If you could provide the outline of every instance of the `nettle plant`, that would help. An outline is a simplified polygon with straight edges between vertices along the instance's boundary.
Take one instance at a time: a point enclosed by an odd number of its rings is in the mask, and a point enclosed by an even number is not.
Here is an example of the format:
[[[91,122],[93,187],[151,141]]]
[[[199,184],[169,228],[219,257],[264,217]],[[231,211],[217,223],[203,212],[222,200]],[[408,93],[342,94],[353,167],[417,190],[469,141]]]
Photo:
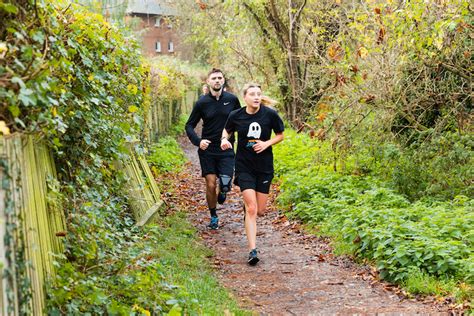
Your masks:
[[[474,281],[472,247],[474,218],[472,199],[460,194],[450,201],[437,201],[431,198],[426,198],[413,203],[390,186],[390,183],[373,176],[336,173],[332,168],[332,159],[326,160],[320,157],[330,157],[331,150],[323,143],[304,134],[298,134],[288,131],[284,142],[274,147],[276,171],[281,181],[279,203],[288,210],[288,214],[303,221],[313,227],[321,234],[334,237],[339,252],[352,254],[359,258],[367,260],[377,266],[383,279],[404,283],[416,271],[441,279],[450,279],[456,282],[470,284]]]

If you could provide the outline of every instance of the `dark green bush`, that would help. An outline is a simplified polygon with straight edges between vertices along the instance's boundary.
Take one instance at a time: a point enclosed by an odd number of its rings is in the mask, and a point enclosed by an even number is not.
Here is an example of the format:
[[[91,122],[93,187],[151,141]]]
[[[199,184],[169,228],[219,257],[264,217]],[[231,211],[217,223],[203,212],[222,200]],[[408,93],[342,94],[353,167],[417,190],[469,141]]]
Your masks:
[[[458,133],[450,132],[440,135],[433,136],[428,132],[420,134],[418,141],[414,142],[405,150],[400,155],[395,165],[392,175],[392,180],[397,190],[411,199],[415,200],[424,196],[429,196],[440,200],[451,199],[458,195],[474,196],[474,187],[471,182],[474,177],[474,138],[473,134],[468,134],[462,135]]]

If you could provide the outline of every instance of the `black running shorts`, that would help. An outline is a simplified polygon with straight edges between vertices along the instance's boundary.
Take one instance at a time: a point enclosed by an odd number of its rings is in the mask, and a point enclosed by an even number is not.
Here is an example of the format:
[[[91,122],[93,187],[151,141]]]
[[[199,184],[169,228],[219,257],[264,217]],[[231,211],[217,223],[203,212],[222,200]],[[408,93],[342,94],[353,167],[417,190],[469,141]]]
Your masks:
[[[234,152],[231,150],[223,152],[213,152],[199,149],[198,151],[201,168],[203,178],[204,177],[209,174],[215,174],[218,176],[222,174],[232,177],[234,172]]]
[[[251,189],[261,193],[268,194],[270,190],[271,182],[273,178],[273,174],[261,173],[236,173],[234,184],[240,187],[240,189],[242,192],[247,189]]]

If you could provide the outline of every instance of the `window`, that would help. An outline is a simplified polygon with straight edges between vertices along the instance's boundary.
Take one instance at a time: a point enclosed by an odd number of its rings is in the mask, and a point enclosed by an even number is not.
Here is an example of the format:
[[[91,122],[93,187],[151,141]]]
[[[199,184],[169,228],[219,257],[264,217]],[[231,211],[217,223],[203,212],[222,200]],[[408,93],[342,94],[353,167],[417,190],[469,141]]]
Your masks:
[[[169,41],[168,46],[168,52],[174,52],[174,45],[172,41]]]
[[[158,16],[155,18],[155,27],[160,27],[161,25],[161,18],[162,17]]]
[[[161,52],[161,45],[160,41],[157,41],[155,45],[155,51],[157,52]]]

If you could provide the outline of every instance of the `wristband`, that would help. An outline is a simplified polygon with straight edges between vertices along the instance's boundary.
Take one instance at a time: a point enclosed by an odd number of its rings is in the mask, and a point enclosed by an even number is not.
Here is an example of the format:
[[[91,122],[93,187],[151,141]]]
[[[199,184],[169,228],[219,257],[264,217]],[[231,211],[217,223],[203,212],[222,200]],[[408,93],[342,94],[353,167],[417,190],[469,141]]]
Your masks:
[[[227,137],[221,137],[221,141],[225,139],[227,139]]]

